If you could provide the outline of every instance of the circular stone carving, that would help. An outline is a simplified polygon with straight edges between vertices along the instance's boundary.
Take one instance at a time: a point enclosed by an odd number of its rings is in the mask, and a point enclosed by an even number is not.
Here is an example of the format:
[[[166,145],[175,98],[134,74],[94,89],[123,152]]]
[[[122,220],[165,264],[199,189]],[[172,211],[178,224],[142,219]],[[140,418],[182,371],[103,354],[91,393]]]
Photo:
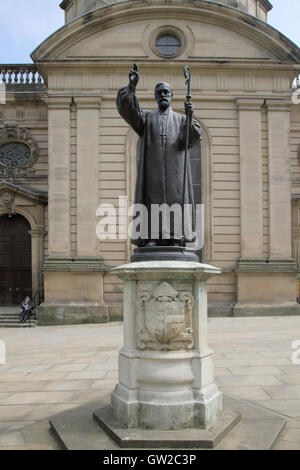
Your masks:
[[[29,146],[21,142],[10,142],[8,143],[0,144],[0,162],[4,165],[11,168],[16,167],[25,166],[30,161],[31,150]]]
[[[35,171],[32,168],[39,156],[39,148],[37,143],[30,135],[28,129],[23,128],[19,128],[14,124],[7,124],[0,131],[0,177],[23,177]]]

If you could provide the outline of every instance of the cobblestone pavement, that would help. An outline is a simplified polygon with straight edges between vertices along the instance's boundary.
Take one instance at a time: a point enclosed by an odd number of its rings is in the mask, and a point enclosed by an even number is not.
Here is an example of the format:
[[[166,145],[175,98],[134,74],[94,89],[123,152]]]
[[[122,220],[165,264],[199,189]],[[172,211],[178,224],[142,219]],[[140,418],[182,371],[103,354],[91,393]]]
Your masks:
[[[62,411],[73,408],[97,399],[112,390],[117,380],[117,363],[118,351],[122,343],[122,323],[112,323],[101,325],[88,325],[62,326],[28,329],[0,329],[0,340],[5,341],[7,352],[7,365],[0,365],[0,450],[9,449],[18,450],[35,449],[59,449],[49,430],[48,418]],[[282,414],[287,418],[287,426],[276,448],[281,449],[300,449],[300,365],[293,364],[291,357],[293,352],[300,360],[300,352],[292,349],[292,343],[300,338],[300,317],[266,317],[262,318],[209,318],[209,342],[214,351],[216,381],[224,392],[245,399]]]

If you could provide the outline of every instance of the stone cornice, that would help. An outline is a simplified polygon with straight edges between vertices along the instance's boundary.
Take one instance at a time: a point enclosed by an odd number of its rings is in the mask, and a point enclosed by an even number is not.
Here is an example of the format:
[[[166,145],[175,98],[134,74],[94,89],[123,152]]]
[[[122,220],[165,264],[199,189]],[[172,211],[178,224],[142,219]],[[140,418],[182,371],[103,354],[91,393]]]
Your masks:
[[[76,96],[76,93],[74,96],[74,103],[77,107],[77,109],[96,109],[100,108],[102,100],[102,98],[98,96],[92,95],[86,95]]]
[[[54,271],[77,272],[106,272],[111,269],[105,266],[104,265],[103,258],[99,257],[76,258],[66,257],[53,256],[49,256],[46,260],[43,267],[43,271]]]
[[[268,272],[272,273],[291,272],[297,272],[297,267],[295,259],[291,258],[283,259],[262,259],[260,258],[254,259],[247,258],[238,260],[237,266],[235,270],[236,273],[263,273]]]
[[[114,268],[111,271],[112,274],[117,276],[124,280],[136,279],[138,274],[139,279],[156,280],[158,275],[163,276],[167,279],[173,279],[177,280],[192,279],[205,280],[217,274],[221,274],[221,269],[211,265],[201,264],[194,262],[170,261],[148,261],[144,262],[136,262]]]
[[[54,95],[52,94],[48,96],[48,108],[49,110],[54,109],[70,109],[71,104],[72,106],[72,100],[71,102],[72,97],[67,95]]]
[[[270,0],[258,0],[262,7],[268,12],[271,10],[272,10],[273,6],[269,1]],[[66,10],[71,4],[74,0],[63,0],[59,5],[61,9]],[[112,1],[110,2],[105,2],[110,4],[117,3],[117,1]]]
[[[268,109],[268,111],[290,111],[291,109],[291,104],[292,106],[291,100],[285,100],[279,99],[273,98],[275,99],[269,98],[265,100],[265,103]]]
[[[195,58],[188,58],[188,62],[193,68],[206,70],[216,69],[217,66],[222,67],[219,72],[223,73],[229,70],[237,68],[250,71],[255,70],[259,71],[262,75],[271,70],[278,73],[278,71],[294,71],[294,79],[300,72],[300,57],[297,64],[289,61],[257,59],[242,59],[201,58],[197,57]],[[103,70],[107,74],[110,70],[115,71],[117,66],[118,71],[124,69],[128,72],[128,66],[132,66],[132,58],[84,58],[80,59],[71,59],[67,61],[64,59],[46,59],[38,63],[40,69],[47,72],[51,70],[52,73],[60,73],[64,70],[73,71],[77,71],[82,74],[91,71],[95,72]],[[156,69],[161,70],[162,62],[159,58],[155,59],[144,57],[137,60],[138,64],[144,68],[148,68],[152,70]],[[180,69],[182,74],[182,65],[187,63],[187,59],[177,59],[167,64],[168,69],[173,70]],[[84,65],[85,69],[81,69]]]
[[[61,9],[65,10],[68,6],[70,2],[70,0],[64,0],[59,4],[61,5],[59,5]]]
[[[264,103],[264,99],[253,98],[239,98],[236,100],[238,108],[241,111],[246,111],[244,110],[251,111],[256,111],[260,110]]]
[[[266,9],[267,12],[271,11],[273,9],[273,5],[267,0],[259,0],[259,2],[262,6],[262,7]]]

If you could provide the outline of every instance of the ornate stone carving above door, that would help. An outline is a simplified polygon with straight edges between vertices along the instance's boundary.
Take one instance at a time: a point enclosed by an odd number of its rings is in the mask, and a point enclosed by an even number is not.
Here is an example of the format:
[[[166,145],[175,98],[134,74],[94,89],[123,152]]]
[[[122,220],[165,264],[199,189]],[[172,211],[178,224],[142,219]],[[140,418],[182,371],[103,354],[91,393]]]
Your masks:
[[[5,192],[1,195],[2,203],[3,201],[4,210],[5,214],[10,215],[12,215],[14,212],[14,208],[15,194],[12,192]]]
[[[23,177],[35,171],[32,168],[39,156],[39,148],[37,143],[30,135],[28,129],[23,128],[19,128],[14,124],[6,124],[0,131],[0,177],[4,178],[7,177]]]

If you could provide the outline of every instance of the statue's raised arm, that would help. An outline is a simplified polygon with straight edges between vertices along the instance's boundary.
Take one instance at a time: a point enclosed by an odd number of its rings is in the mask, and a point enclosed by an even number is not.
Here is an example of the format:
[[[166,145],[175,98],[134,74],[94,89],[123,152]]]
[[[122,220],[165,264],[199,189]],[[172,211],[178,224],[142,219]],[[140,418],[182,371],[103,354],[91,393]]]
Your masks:
[[[117,107],[120,114],[123,118],[135,131],[140,136],[143,132],[145,122],[145,118],[143,110],[140,110],[139,103],[137,98],[135,94],[136,88],[139,81],[139,75],[138,68],[135,62],[133,67],[129,73],[129,84],[125,87],[121,88],[118,93],[117,100]]]

